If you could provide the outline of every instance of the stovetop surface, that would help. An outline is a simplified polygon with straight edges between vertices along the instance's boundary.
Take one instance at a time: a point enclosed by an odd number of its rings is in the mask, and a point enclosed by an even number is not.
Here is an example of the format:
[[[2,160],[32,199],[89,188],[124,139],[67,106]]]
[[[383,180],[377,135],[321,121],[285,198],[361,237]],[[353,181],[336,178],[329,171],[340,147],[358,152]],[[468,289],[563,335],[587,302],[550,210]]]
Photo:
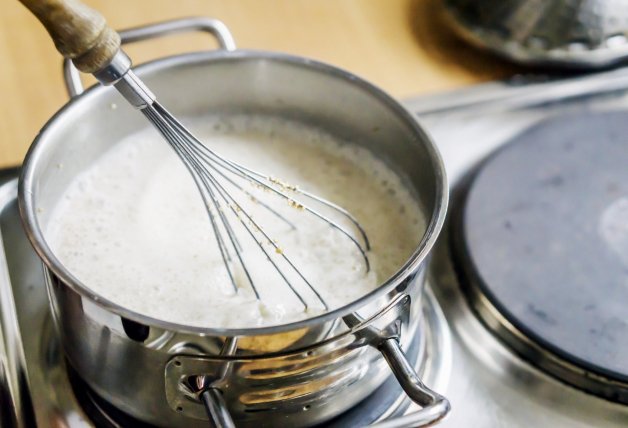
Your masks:
[[[470,297],[461,283],[458,268],[452,260],[453,226],[455,214],[463,204],[465,192],[475,172],[486,159],[530,128],[543,122],[575,115],[588,116],[628,110],[628,71],[621,70],[563,81],[529,85],[494,83],[466,90],[405,101],[408,108],[417,114],[435,140],[442,154],[449,180],[451,193],[448,224],[439,240],[430,268],[435,291],[451,327],[454,346],[451,380],[445,394],[451,401],[452,413],[440,426],[448,428],[467,426],[482,427],[518,427],[541,426],[564,427],[611,427],[628,426],[628,407],[594,396],[557,379],[557,373],[548,369],[552,364],[539,363],[534,352],[540,352],[538,348],[525,349],[534,353],[522,352],[499,333],[507,327],[499,323],[489,325],[490,317],[480,320]],[[554,361],[554,355],[541,349],[544,358]],[[577,375],[584,379],[591,374],[581,370]],[[500,314],[491,314],[498,320]],[[479,300],[489,300],[480,295]]]
[[[568,385],[530,363],[524,354],[516,352],[478,319],[461,288],[451,257],[451,228],[447,227],[436,246],[428,278],[451,329],[452,347],[446,374],[426,379],[427,384],[446,396],[452,403],[452,413],[439,426],[447,428],[468,426],[479,427],[520,427],[541,426],[564,427],[613,427],[628,426],[628,407],[599,398]],[[471,171],[493,151],[530,126],[544,119],[567,114],[614,110],[627,106],[628,72],[613,72],[576,81],[516,86],[493,84],[453,93],[406,101],[406,106],[417,114],[434,138],[443,156],[451,187],[453,207]],[[29,390],[30,396],[21,395],[18,405],[25,409],[34,408],[39,426],[91,426],[80,409],[63,413],[51,403],[62,403],[73,400],[71,389],[49,387],[68,377],[61,363],[58,341],[43,339],[54,334],[51,321],[29,295],[29,291],[42,287],[42,270],[20,227],[0,216],[0,231],[7,264],[0,263],[0,280],[21,284],[22,294],[10,295],[0,286],[0,300],[14,302],[19,309],[15,315],[4,304],[1,312],[3,326],[0,344],[7,353],[9,363],[31,359],[31,366],[23,370],[20,364],[8,364],[9,391],[16,395]],[[30,325],[17,337],[11,333],[11,319],[16,317],[21,326]],[[25,354],[20,349],[41,349],[37,355]],[[33,426],[32,419],[14,426]],[[6,399],[6,391],[0,391],[1,398]]]

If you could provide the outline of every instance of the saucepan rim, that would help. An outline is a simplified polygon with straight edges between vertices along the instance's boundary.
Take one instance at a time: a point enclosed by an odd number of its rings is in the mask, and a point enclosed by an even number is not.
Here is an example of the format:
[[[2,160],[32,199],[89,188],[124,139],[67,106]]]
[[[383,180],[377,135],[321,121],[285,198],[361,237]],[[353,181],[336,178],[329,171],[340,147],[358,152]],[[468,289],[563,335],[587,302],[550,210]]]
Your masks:
[[[105,309],[127,319],[149,326],[178,332],[203,335],[236,336],[269,335],[309,327],[343,317],[393,290],[425,261],[434,245],[445,220],[448,198],[448,190],[443,161],[432,139],[412,115],[397,101],[376,86],[353,74],[331,65],[318,61],[288,54],[264,51],[238,49],[234,51],[195,52],[162,58],[140,65],[134,69],[140,77],[167,70],[172,67],[224,61],[274,61],[304,68],[336,77],[369,93],[380,101],[407,124],[418,136],[428,154],[435,178],[434,194],[436,199],[425,231],[416,249],[403,265],[389,279],[369,293],[341,307],[325,313],[290,323],[270,326],[243,328],[219,328],[194,326],[167,321],[141,314],[118,304],[94,292],[75,277],[57,258],[48,245],[37,219],[34,188],[44,153],[57,130],[66,125],[62,118],[92,103],[96,103],[114,89],[98,85],[94,86],[72,99],[50,118],[35,139],[26,155],[19,182],[18,197],[20,214],[29,240],[48,269],[60,280],[71,289]]]

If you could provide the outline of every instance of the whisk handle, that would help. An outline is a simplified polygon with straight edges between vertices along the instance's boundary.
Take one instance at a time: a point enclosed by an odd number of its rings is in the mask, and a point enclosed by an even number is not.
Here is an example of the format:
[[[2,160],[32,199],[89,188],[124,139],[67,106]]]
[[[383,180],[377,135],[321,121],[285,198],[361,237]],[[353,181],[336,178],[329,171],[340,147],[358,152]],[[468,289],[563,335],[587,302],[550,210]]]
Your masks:
[[[45,27],[52,38],[58,51],[66,58],[71,59],[76,67],[84,73],[95,73],[102,69],[110,63],[120,48],[120,37],[117,32],[108,26],[105,19],[100,13],[77,0],[18,0],[32,12]]]

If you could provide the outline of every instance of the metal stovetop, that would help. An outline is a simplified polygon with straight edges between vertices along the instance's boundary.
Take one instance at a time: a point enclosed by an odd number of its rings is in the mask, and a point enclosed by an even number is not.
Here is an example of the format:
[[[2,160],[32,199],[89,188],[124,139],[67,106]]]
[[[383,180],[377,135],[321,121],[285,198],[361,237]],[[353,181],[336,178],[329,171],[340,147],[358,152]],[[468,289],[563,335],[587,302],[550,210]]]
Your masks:
[[[514,352],[483,325],[474,314],[461,290],[450,259],[448,227],[436,247],[430,271],[430,284],[449,323],[452,340],[448,348],[448,330],[435,339],[430,357],[439,361],[424,373],[426,383],[450,399],[453,411],[439,426],[447,428],[468,426],[479,427],[518,427],[541,426],[564,427],[616,427],[628,425],[628,407],[598,398],[567,385],[536,368]],[[404,104],[417,115],[433,136],[443,155],[454,199],[468,173],[487,155],[524,129],[546,118],[571,112],[616,109],[628,106],[628,72],[621,70],[597,75],[547,83],[531,83],[527,80],[483,85],[456,92],[409,100]],[[13,295],[11,287],[0,287],[2,334],[0,345],[7,354],[0,362],[0,401],[3,409],[0,413],[1,426],[34,426],[34,420],[27,419],[12,425],[11,402],[20,415],[35,415],[38,426],[91,426],[80,407],[69,411],[58,404],[76,401],[68,384],[60,353],[49,316],[41,312],[44,299],[41,268],[14,216],[0,216],[0,232],[3,244],[0,248],[0,282],[20,287],[21,292]],[[5,187],[7,207],[15,210],[14,189]],[[438,306],[427,305],[427,309],[439,314]],[[433,350],[442,348],[443,356]],[[16,329],[16,318],[22,329]],[[67,385],[57,389],[51,385]]]
[[[477,318],[461,288],[451,260],[450,236],[452,223],[451,210],[448,226],[439,240],[431,267],[434,288],[451,328],[454,346],[451,379],[445,394],[451,400],[452,412],[442,427],[519,427],[540,426],[563,427],[611,427],[628,426],[628,406],[610,402],[569,386],[540,370],[515,353]],[[407,101],[406,105],[418,115],[439,146],[449,178],[453,211],[472,172],[489,155],[524,130],[547,119],[570,114],[628,109],[628,71],[620,70],[597,75],[543,83],[531,83],[516,78],[510,83],[491,83],[452,93]]]

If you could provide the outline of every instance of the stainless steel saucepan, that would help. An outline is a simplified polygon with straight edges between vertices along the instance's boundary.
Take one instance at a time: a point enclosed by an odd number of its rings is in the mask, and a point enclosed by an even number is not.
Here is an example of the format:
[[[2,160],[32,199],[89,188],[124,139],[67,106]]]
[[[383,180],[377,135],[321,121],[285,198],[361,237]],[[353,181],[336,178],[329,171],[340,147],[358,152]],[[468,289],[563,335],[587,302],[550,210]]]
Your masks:
[[[221,22],[201,18],[174,21],[122,32],[123,41],[129,42],[175,31],[198,30],[215,34],[222,48],[211,52],[199,52],[164,58],[137,67],[136,72],[179,117],[251,113],[279,116],[309,123],[360,144],[393,167],[415,193],[427,220],[423,237],[417,237],[417,249],[396,274],[370,294],[346,306],[319,316],[282,326],[245,329],[202,328],[176,324],[135,313],[94,293],[67,270],[50,250],[44,232],[52,209],[72,179],[120,139],[147,126],[144,118],[125,103],[113,89],[97,86],[83,92],[77,72],[66,62],[66,79],[72,99],[47,123],[28,152],[18,189],[20,209],[28,236],[45,265],[53,314],[69,364],[97,395],[136,419],[161,427],[205,427],[209,418],[215,425],[247,427],[310,426],[324,422],[359,403],[393,373],[410,398],[424,407],[402,425],[430,425],[446,415],[450,403],[421,382],[401,350],[425,334],[420,323],[426,262],[445,219],[447,190],[443,164],[430,138],[407,111],[381,90],[349,73],[312,60],[278,53],[236,50],[231,35]],[[386,427],[403,426],[390,421]]]

